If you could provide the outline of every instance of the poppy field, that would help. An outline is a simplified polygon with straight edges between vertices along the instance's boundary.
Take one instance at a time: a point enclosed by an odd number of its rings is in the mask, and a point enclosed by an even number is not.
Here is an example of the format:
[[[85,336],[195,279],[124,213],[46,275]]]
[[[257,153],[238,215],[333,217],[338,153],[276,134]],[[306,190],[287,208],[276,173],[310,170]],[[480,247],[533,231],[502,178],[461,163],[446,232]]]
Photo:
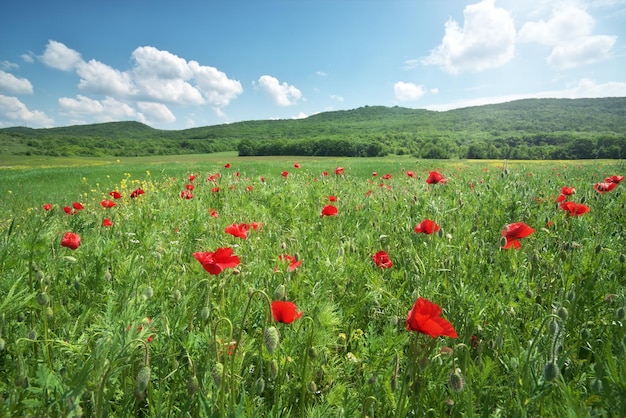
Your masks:
[[[626,169],[621,161],[520,162],[415,160],[408,157],[349,159],[250,159],[226,156],[209,160],[175,164],[113,164],[89,167],[2,169],[0,231],[0,416],[308,416],[312,417],[499,416],[626,416],[626,182],[622,182]]]

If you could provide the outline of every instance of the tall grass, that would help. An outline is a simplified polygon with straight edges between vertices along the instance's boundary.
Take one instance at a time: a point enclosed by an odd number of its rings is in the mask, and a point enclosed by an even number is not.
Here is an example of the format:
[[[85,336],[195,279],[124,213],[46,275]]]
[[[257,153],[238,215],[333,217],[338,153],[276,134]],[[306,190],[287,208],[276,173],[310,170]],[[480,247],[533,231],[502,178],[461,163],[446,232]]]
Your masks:
[[[1,416],[115,416],[138,415],[191,416],[473,416],[624,416],[626,412],[626,331],[624,326],[626,259],[624,235],[626,195],[622,184],[606,195],[595,192],[592,185],[625,169],[618,163],[492,163],[415,161],[411,159],[301,159],[301,168],[294,168],[295,159],[249,160],[223,156],[213,160],[131,165],[121,161],[107,166],[11,170],[2,171],[2,210],[0,214],[0,375]],[[459,338],[433,337],[405,329],[406,316],[419,296],[438,304]],[[198,252],[213,252],[219,248],[232,248],[241,264],[211,276],[193,255]],[[521,249],[502,250],[502,229],[513,222],[524,222],[536,230],[521,241]],[[570,200],[588,205],[591,211],[579,217],[569,216],[554,200],[564,185],[577,188]],[[274,321],[270,305],[273,300],[291,300],[303,315],[289,324]],[[242,239],[223,232],[229,224],[259,224]],[[442,228],[435,234],[418,234],[412,229],[424,219],[432,219]],[[373,263],[372,254],[386,250],[394,266],[383,270]],[[80,234],[81,244],[75,251],[60,245],[65,232]],[[444,184],[426,185],[427,172],[437,169],[449,180]],[[111,200],[110,191],[121,193],[115,207],[103,209],[100,201]],[[61,207],[80,201],[85,208],[67,216]],[[290,272],[283,255],[291,255],[302,264]],[[321,217],[323,206],[336,205],[338,215]],[[188,183],[194,185],[191,199],[180,198]],[[138,187],[146,192],[134,198],[129,197]],[[101,226],[105,217],[114,225]]]

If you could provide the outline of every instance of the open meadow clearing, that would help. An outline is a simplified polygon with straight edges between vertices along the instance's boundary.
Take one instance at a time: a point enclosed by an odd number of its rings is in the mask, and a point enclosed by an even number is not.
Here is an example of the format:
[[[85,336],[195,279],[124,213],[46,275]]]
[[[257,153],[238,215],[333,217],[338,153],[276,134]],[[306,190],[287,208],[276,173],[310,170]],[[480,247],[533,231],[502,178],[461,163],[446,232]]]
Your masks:
[[[2,160],[0,172],[0,416],[434,416],[626,416],[626,220],[625,165],[617,161],[435,161],[402,157],[368,158],[242,158],[228,153],[202,156],[79,160],[47,167],[25,166],[26,159]]]

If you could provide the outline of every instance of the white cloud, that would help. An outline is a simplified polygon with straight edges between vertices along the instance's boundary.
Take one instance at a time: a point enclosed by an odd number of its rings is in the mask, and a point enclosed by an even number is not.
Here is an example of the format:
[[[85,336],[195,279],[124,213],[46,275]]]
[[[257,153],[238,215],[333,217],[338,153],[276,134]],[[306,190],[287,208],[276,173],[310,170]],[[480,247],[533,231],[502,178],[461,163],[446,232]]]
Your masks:
[[[137,91],[128,73],[122,72],[93,59],[88,62],[81,62],[76,65],[76,71],[81,79],[78,85],[80,89],[93,93],[124,97],[131,96]]]
[[[15,63],[7,61],[8,60],[2,60],[4,61],[0,62],[0,68],[2,68],[8,70],[13,70],[19,68],[19,65]]]
[[[142,113],[144,114],[147,120],[152,121],[170,123],[175,122],[176,118],[169,108],[163,104],[159,103],[151,102],[138,102],[137,104]]]
[[[399,81],[394,84],[394,92],[396,100],[402,102],[411,101],[415,101],[422,97],[425,93],[423,85],[417,85],[413,83],[408,83]]]
[[[33,87],[29,80],[24,78],[19,78],[9,73],[0,70],[0,90],[3,90],[13,94],[33,94]]]
[[[299,112],[299,113],[291,118],[292,119],[296,120],[297,119],[304,119],[308,117],[308,115],[303,112]]]
[[[565,69],[606,59],[610,54],[611,49],[617,40],[617,36],[597,35],[593,34],[595,23],[594,18],[583,9],[574,5],[561,4],[553,8],[550,19],[525,23],[519,32],[519,41],[528,43],[533,42],[552,47],[552,51],[546,60],[552,66],[559,69]]]
[[[212,107],[219,109],[226,106],[239,95],[244,92],[240,82],[236,80],[229,79],[226,74],[213,67],[207,66],[202,66],[195,61],[190,61],[189,65],[196,83],[196,86],[203,96]]]
[[[460,108],[508,102],[516,100],[535,98],[565,98],[569,99],[586,98],[621,97],[626,96],[626,82],[615,82],[597,83],[593,80],[584,78],[573,84],[561,90],[553,90],[531,93],[513,94],[509,95],[484,97],[462,100],[444,104],[424,106],[425,109],[439,111],[443,111]]]
[[[18,98],[0,95],[0,125],[9,126],[16,124],[25,125],[31,127],[51,127],[54,121],[43,112],[35,110],[31,111]]]
[[[31,53],[27,53],[29,54],[22,54],[21,57],[23,60],[24,61],[28,63],[33,63],[34,61],[33,54]]]
[[[437,88],[431,88],[430,91],[431,94],[435,95],[439,93],[439,89]]]
[[[326,77],[327,75],[327,73],[323,71],[318,71],[317,70],[316,75],[322,77]]]
[[[59,42],[50,39],[43,54],[40,58],[43,63],[53,68],[65,71],[73,70],[77,65],[83,61],[80,54],[76,51],[71,49]]]
[[[278,106],[286,106],[295,105],[302,97],[302,93],[294,86],[284,82],[281,84],[277,78],[268,75],[264,75],[259,78],[258,83],[262,91],[264,91]]]
[[[510,12],[504,9],[495,7],[494,0],[484,0],[479,3],[466,6],[464,10],[464,23],[462,28],[455,20],[449,19],[445,25],[445,34],[440,45],[431,51],[430,55],[420,61],[425,65],[438,65],[448,72],[454,74],[467,71],[476,72],[504,65],[514,57],[515,39],[516,33],[512,16]]]
[[[144,115],[138,112],[130,106],[111,97],[107,97],[102,100],[96,100],[77,94],[76,99],[64,97],[59,99],[59,103],[62,109],[62,113],[73,117],[90,116],[94,117],[98,122],[106,122],[124,120],[134,120],[145,121]]]
[[[332,95],[329,97],[333,100],[342,103],[340,102],[344,102],[344,97],[342,96],[336,95]]]

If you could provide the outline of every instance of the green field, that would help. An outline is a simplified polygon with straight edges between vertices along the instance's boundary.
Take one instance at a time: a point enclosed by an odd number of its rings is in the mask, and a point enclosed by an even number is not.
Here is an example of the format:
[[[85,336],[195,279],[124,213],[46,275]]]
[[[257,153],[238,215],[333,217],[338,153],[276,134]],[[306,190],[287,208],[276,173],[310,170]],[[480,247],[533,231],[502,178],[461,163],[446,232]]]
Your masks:
[[[626,171],[622,161],[437,161],[395,156],[381,158],[239,157],[232,153],[132,158],[47,158],[3,156],[0,160],[0,366],[0,416],[434,416],[626,416],[626,239],[626,183],[610,185],[611,190],[600,194],[593,186]],[[502,230],[522,221],[534,231],[519,240],[520,249],[506,249]],[[432,311],[406,319],[419,297],[442,307],[439,320]],[[277,300],[293,302],[301,317],[287,319],[272,307]],[[225,265],[216,260],[219,248],[230,248],[239,261]],[[572,217],[558,200],[584,205],[588,212]],[[424,220],[434,220],[440,228],[431,235],[414,230]],[[426,184],[431,170],[442,173],[446,183]],[[392,264],[377,265],[372,255],[384,250]],[[66,239],[68,231],[81,237],[78,248]],[[327,204],[338,209],[335,216],[321,216]],[[452,326],[457,339],[450,334],[437,328],[444,322]],[[575,193],[559,198],[565,186],[575,188]],[[225,231],[232,228],[247,236],[240,238]]]

